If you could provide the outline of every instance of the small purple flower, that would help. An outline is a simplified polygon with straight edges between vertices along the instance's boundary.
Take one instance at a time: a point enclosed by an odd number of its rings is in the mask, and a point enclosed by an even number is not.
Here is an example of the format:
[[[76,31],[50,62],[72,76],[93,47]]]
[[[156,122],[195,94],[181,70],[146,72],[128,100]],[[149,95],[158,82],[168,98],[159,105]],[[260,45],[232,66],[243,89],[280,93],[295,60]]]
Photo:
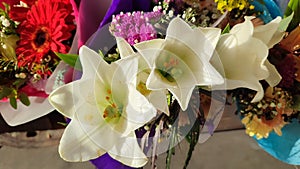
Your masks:
[[[154,27],[151,23],[157,21],[159,17],[160,18],[162,14],[160,11],[150,12],[146,12],[146,13],[138,11],[139,12],[134,12],[121,13],[113,17],[113,18],[110,29],[111,31],[115,36],[124,38],[130,45],[133,45],[139,42],[145,41],[148,40],[155,39],[157,33]]]

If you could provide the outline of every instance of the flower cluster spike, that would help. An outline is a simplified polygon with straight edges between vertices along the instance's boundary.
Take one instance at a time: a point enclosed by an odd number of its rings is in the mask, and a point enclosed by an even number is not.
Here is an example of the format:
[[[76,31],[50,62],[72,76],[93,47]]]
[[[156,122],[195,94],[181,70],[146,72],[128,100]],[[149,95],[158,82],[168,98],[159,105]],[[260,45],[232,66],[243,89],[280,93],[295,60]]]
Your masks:
[[[149,23],[151,23],[154,19],[155,20],[159,19],[162,14],[160,11],[150,12],[146,12],[146,13],[137,11],[139,12],[127,13],[121,13],[115,16],[113,16],[113,18],[110,29],[113,34],[117,37],[119,37],[123,38],[131,45],[133,45],[139,42],[140,42],[157,38],[156,37],[156,31],[153,25]]]

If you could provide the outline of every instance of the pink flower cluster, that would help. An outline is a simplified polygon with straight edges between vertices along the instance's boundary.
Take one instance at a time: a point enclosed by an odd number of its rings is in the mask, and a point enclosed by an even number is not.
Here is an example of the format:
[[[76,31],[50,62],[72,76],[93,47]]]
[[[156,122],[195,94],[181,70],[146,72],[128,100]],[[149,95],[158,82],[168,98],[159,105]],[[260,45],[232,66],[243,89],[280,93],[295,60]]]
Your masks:
[[[152,23],[158,20],[162,15],[163,14],[159,11],[154,11],[156,12],[147,12],[145,13],[143,12],[121,13],[115,16],[113,16],[113,19],[111,25],[110,30],[116,37],[120,37],[125,39],[130,45],[133,45],[139,42],[140,42],[148,40],[155,39],[157,35],[156,36],[157,33],[154,27],[151,23]]]

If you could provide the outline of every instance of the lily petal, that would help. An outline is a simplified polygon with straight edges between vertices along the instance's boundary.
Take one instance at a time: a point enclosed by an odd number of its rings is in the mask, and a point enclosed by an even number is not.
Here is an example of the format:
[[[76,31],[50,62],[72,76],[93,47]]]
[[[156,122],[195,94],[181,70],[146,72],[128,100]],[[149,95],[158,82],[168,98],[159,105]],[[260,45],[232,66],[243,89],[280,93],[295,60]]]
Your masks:
[[[116,146],[112,149],[110,150],[109,155],[113,158],[121,162],[126,165],[138,168],[144,166],[147,162],[147,158],[144,154],[139,145],[135,137],[134,133],[131,133],[128,137],[117,140]],[[125,144],[126,144],[126,146],[122,146]]]
[[[138,78],[142,83],[146,84],[149,76],[149,70],[154,67],[156,55],[152,53],[155,52],[155,49],[160,48],[164,42],[164,40],[162,39],[153,39],[155,40],[144,41],[140,43],[138,43],[134,45],[135,49],[137,49],[138,53],[142,55],[143,56],[139,56],[139,71]],[[167,91],[164,89],[160,90],[151,90],[149,94],[149,95],[146,96],[150,102],[151,103],[153,104],[155,108],[169,115],[169,110],[167,100]],[[141,57],[144,56],[146,57]]]
[[[167,91],[165,90],[161,91],[152,91],[147,98],[149,99],[150,103],[152,103],[154,106],[156,108],[162,112],[163,112],[167,115],[169,116],[170,114],[168,105],[167,100]]]
[[[87,79],[94,78],[97,72],[96,71],[101,63],[103,63],[102,58],[94,51],[85,46],[82,46],[79,51],[79,56],[82,66],[83,73],[82,78],[83,79]],[[83,56],[91,56],[89,57],[81,57]],[[107,63],[106,65],[108,65]]]
[[[80,92],[83,91],[89,91],[93,84],[90,83],[90,81],[75,81],[72,83],[70,83],[58,88],[51,93],[48,98],[51,105],[57,109],[60,113],[69,118],[72,118],[77,107],[85,103],[85,100],[82,100],[82,98],[86,98],[88,96],[88,92]],[[75,93],[80,93],[78,94],[73,94]]]
[[[148,64],[149,67],[152,68],[154,66],[156,57],[156,53],[152,53],[155,52],[159,52],[155,50],[161,48],[164,42],[164,39],[152,39],[154,40],[145,41],[138,43],[134,45],[135,49],[142,55]]]
[[[209,58],[206,59],[210,60],[214,51],[215,48],[218,42],[221,35],[221,30],[217,28],[208,28],[210,27],[205,28],[199,27],[198,29],[202,30],[201,31],[207,39],[206,44],[203,46],[206,46],[206,51],[209,52],[205,55]],[[207,46],[209,46],[213,49],[212,50],[208,50]]]
[[[235,35],[239,44],[242,44],[250,40],[248,39],[251,38],[253,34],[254,28],[253,23],[252,25],[251,19],[252,19],[256,18],[253,16],[249,16],[251,17],[245,17],[245,21],[242,23],[236,25],[230,30],[230,34]]]
[[[217,28],[198,28],[192,29],[186,22],[179,18],[174,18],[170,23],[166,33],[167,35],[166,39],[170,38],[173,39],[173,38],[188,46],[192,51],[200,56],[201,56],[200,59],[205,58],[209,60],[211,57],[217,42],[221,34],[221,30]]]
[[[281,76],[274,65],[272,65],[267,59],[265,62],[265,65],[269,71],[270,75],[269,73],[269,76],[265,79],[271,87],[274,87],[279,84],[282,78]]]
[[[81,126],[80,122],[75,119],[74,118],[66,128],[62,137],[60,141],[59,148],[59,153],[62,158],[67,161],[74,162],[85,161],[96,158],[106,153],[106,151],[102,149],[92,140],[89,137],[86,133],[86,129],[85,131]]]
[[[265,25],[258,26],[254,28],[254,32],[253,37],[257,38],[263,41],[268,47],[268,48],[272,48],[273,46],[281,41],[284,36],[285,33],[278,30],[278,28],[282,19],[280,18],[282,17],[276,17],[276,18],[267,24]],[[244,18],[247,19],[251,19],[248,17]]]
[[[156,114],[156,109],[152,106],[154,105],[150,104],[148,100],[139,92],[132,86],[129,88],[129,92],[128,99],[130,104],[128,104],[126,108],[128,113],[125,114],[124,117],[127,118],[128,122],[137,124],[140,126],[151,120]]]
[[[118,37],[116,37],[118,49],[121,57],[122,58],[129,56],[134,54],[134,52],[132,48],[127,42],[125,39]]]

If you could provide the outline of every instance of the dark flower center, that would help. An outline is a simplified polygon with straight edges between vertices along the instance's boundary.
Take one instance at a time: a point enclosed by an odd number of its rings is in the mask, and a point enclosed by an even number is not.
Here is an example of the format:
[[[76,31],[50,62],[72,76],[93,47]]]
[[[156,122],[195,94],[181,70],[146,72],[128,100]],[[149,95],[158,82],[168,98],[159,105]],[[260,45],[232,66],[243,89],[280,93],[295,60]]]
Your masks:
[[[41,29],[37,31],[36,36],[34,40],[36,46],[38,47],[42,46],[45,42],[47,38],[47,32]]]

